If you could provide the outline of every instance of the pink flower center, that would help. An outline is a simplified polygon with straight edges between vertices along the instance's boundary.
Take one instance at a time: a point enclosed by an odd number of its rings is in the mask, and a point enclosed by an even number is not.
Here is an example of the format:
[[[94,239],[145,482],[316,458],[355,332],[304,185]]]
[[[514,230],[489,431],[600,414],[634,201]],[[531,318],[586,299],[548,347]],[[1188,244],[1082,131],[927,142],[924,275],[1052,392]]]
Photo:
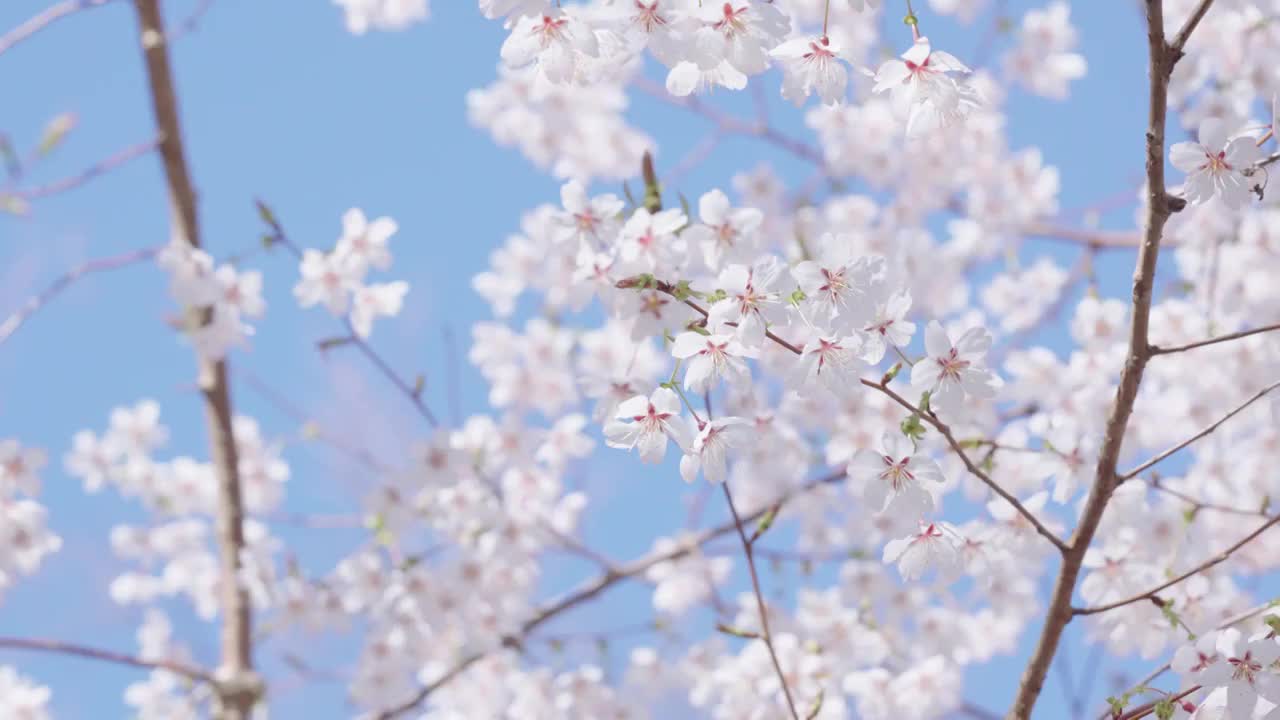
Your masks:
[[[953,347],[947,355],[937,358],[936,361],[940,368],[941,376],[946,379],[959,380],[961,371],[969,367],[971,363],[958,357],[958,351]]]

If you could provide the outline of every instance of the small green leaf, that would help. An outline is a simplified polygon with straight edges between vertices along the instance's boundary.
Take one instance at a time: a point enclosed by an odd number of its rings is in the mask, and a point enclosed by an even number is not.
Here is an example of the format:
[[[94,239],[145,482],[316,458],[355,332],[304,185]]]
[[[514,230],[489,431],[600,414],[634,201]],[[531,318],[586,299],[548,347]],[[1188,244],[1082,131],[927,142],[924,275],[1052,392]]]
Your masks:
[[[799,287],[788,297],[790,303],[798,307],[801,302],[807,299],[807,295]]]
[[[760,637],[758,633],[739,628],[722,623],[717,623],[716,630],[724,634],[745,639],[757,639]]]
[[[36,153],[42,157],[50,154],[59,146],[76,125],[76,115],[69,113],[64,113],[53,118],[46,126]]]
[[[322,339],[316,343],[319,350],[325,351],[352,343],[355,340],[349,336]]]
[[[815,720],[822,710],[824,698],[824,689],[819,688],[819,693],[811,705],[805,717],[805,720]]]
[[[756,540],[771,528],[781,508],[781,504],[775,504],[762,516],[754,532],[748,541],[748,544],[754,543]]]

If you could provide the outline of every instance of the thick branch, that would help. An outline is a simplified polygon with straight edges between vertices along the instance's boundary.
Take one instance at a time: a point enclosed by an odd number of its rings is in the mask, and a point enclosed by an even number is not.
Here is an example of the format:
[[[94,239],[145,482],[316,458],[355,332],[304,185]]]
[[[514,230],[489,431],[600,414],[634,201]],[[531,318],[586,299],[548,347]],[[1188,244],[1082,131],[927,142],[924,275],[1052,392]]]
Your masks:
[[[773,510],[819,487],[842,481],[846,476],[843,468],[829,474],[813,479],[783,495],[774,505],[762,507],[742,517],[704,531],[688,542],[670,551],[649,554],[589,581],[538,611],[522,625],[519,632],[502,640],[502,647],[518,647],[530,633],[545,623],[567,611],[596,597],[623,580],[642,574],[655,565],[687,556],[713,540],[736,531],[739,525],[755,521]],[[477,651],[465,657],[431,683],[423,687],[411,698],[380,713],[376,720],[390,720],[415,710],[435,691],[450,682],[472,665],[484,658],[492,651]]]
[[[114,0],[63,0],[32,17],[4,35],[0,37],[0,55],[56,21],[80,11],[108,4]]]
[[[761,638],[767,649],[782,689],[789,712],[794,720],[800,720],[787,680],[786,674],[782,667],[773,643],[773,639],[768,619],[768,611],[763,596],[755,564],[752,541],[747,537],[743,524],[732,498],[727,480],[721,486],[732,516],[747,562],[753,591],[756,601],[761,624]]]
[[[199,378],[210,436],[211,454],[218,485],[217,533],[220,558],[221,662],[218,672],[218,717],[222,720],[247,720],[262,691],[261,680],[252,668],[252,618],[248,593],[240,581],[241,557],[245,544],[243,523],[244,511],[238,464],[238,454],[232,427],[233,413],[226,362],[199,359]],[[160,152],[168,190],[173,224],[173,240],[198,248],[201,244],[195,191],[187,165],[176,94],[159,0],[135,0],[153,111],[160,136]]]
[[[1184,206],[1186,202],[1168,195],[1165,182],[1165,137],[1169,77],[1177,57],[1166,44],[1162,0],[1145,0],[1148,34],[1149,73],[1148,120],[1145,153],[1148,199],[1142,242],[1133,279],[1131,324],[1125,364],[1108,418],[1089,497],[1059,571],[1041,635],[1036,648],[1022,675],[1016,696],[1007,716],[1012,720],[1029,720],[1058,647],[1064,628],[1072,617],[1071,602],[1082,562],[1118,481],[1115,468],[1146,365],[1152,354],[1148,330],[1152,293],[1163,230],[1170,215]],[[1182,45],[1195,27],[1190,22],[1179,37]]]
[[[1152,346],[1151,351],[1153,355],[1161,355],[1177,353],[1243,338],[1258,334],[1280,330],[1280,323],[1223,335],[1183,345],[1167,347]]]
[[[1190,437],[1120,476],[1118,481],[1123,482],[1136,476],[1204,437],[1210,434],[1227,421],[1243,411],[1251,405],[1280,386],[1280,382],[1276,382],[1260,390],[1239,406],[1229,412],[1221,418]]]
[[[1208,570],[1225,561],[1233,554],[1280,522],[1280,514],[1273,517],[1240,541],[1196,567],[1154,588],[1124,599],[1102,605],[1084,608],[1072,608],[1072,615],[1090,615],[1108,611],[1147,599],[1155,598],[1158,593],[1171,587],[1195,575]]]
[[[117,652],[46,639],[0,637],[0,649],[13,650],[27,650],[70,655],[150,670],[165,670],[202,683],[215,684],[214,679],[204,670],[175,661],[165,660],[149,660]]]

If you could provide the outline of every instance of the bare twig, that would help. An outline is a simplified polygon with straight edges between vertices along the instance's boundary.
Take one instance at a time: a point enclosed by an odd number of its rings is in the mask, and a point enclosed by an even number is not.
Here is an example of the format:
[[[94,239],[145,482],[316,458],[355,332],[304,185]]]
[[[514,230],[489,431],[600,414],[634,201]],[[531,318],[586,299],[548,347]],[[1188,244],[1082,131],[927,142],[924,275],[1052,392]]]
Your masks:
[[[108,4],[114,0],[64,0],[39,13],[7,33],[0,37],[0,55],[56,21],[80,11]]]
[[[1231,418],[1242,412],[1257,401],[1280,386],[1280,381],[1269,385],[1256,393],[1240,405],[1187,439],[1164,451],[1147,461],[1118,477],[1119,482],[1123,482],[1136,476],[1174,454],[1213,432]]]
[[[0,324],[0,344],[4,343],[32,316],[75,282],[87,275],[113,270],[148,261],[163,248],[156,246],[132,251],[119,255],[89,260],[72,268],[56,279],[42,291],[29,299],[16,311]]]
[[[1280,522],[1280,515],[1272,517],[1244,538],[1196,567],[1154,588],[1124,599],[1097,606],[1072,609],[1072,615],[1090,615],[1104,612],[1147,599],[1155,598],[1158,593],[1227,560],[1230,556]]]
[[[11,650],[25,650],[70,655],[150,670],[165,670],[202,683],[215,684],[214,678],[202,669],[179,662],[168,660],[150,660],[112,651],[53,640],[33,638],[0,637],[0,649]]]
[[[1187,494],[1168,487],[1154,477],[1147,482],[1151,489],[1178,499],[1192,506],[1195,511],[1205,510],[1252,517],[1267,517],[1266,512],[1260,509],[1251,510],[1202,501]]]
[[[157,138],[126,147],[77,174],[37,187],[17,191],[13,194],[28,201],[63,193],[79,187],[86,183],[158,148],[161,141]]]
[[[217,533],[220,558],[221,660],[218,672],[216,716],[221,720],[248,720],[265,687],[253,667],[252,612],[247,590],[239,580],[245,542],[243,501],[238,463],[238,451],[232,427],[233,410],[226,362],[200,358],[199,381],[204,401],[211,444],[211,457],[217,479]],[[153,110],[161,141],[159,148],[173,217],[173,240],[199,249],[201,241],[196,194],[187,165],[175,88],[159,0],[134,0]]]
[[[1175,63],[1182,57],[1184,49],[1191,36],[1212,5],[1215,0],[1201,0],[1168,47],[1168,51],[1171,55],[1171,63]]]
[[[727,481],[720,484],[736,528],[747,562],[753,591],[756,601],[762,629],[760,638],[766,646],[779,681],[789,710],[793,720],[800,720],[788,682],[774,646],[768,618],[768,612],[762,593],[754,558],[752,541],[748,539],[742,521],[734,503]]]
[[[1151,351],[1153,355],[1161,355],[1177,353],[1243,338],[1258,334],[1280,330],[1280,323],[1270,325],[1243,331],[1236,332],[1215,337],[1204,340],[1178,346],[1164,347],[1152,346]]]

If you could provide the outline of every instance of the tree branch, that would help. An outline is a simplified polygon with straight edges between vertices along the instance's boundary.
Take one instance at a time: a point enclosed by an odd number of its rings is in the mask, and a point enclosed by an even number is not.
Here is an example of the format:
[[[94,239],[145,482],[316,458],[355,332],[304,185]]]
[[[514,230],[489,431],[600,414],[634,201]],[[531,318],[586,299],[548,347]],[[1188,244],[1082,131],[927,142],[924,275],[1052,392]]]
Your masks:
[[[84,262],[72,268],[57,278],[44,290],[28,299],[22,306],[0,324],[0,345],[10,338],[28,319],[70,286],[86,275],[118,269],[150,260],[161,250],[161,246],[140,249],[115,256],[100,258]]]
[[[58,194],[77,188],[86,183],[158,148],[161,140],[157,138],[127,147],[91,166],[76,175],[64,178],[42,186],[14,192],[14,196],[27,200],[33,200]]]
[[[1039,641],[1022,675],[1016,695],[1007,716],[1011,720],[1029,720],[1058,647],[1064,628],[1073,616],[1071,603],[1082,562],[1119,480],[1116,474],[1116,465],[1146,365],[1152,353],[1149,341],[1149,317],[1158,256],[1164,228],[1170,215],[1185,206],[1185,201],[1168,194],[1165,179],[1165,132],[1168,107],[1168,82],[1178,55],[1166,44],[1164,32],[1163,0],[1145,0],[1149,63],[1148,124],[1146,133],[1145,156],[1148,201],[1142,241],[1133,280],[1131,324],[1125,363],[1105,428],[1104,438],[1095,469],[1093,486],[1060,568]],[[1196,24],[1189,22],[1179,37],[1179,52]]]
[[[1167,47],[1171,54],[1170,61],[1170,69],[1183,55],[1184,49],[1191,36],[1212,5],[1215,0],[1200,0],[1199,4],[1193,11],[1175,37],[1174,41]]]
[[[32,17],[4,35],[0,37],[0,55],[56,21],[80,11],[108,4],[114,0],[63,0]]]
[[[1243,338],[1262,333],[1280,330],[1280,323],[1223,335],[1183,345],[1167,347],[1151,346],[1152,355],[1161,355],[1177,353]]]
[[[1189,438],[1166,450],[1131,470],[1119,476],[1119,482],[1123,482],[1136,476],[1204,437],[1210,434],[1227,421],[1241,412],[1260,399],[1280,386],[1280,381],[1269,385],[1256,393],[1243,403],[1216,421]]]
[[[202,669],[179,662],[167,660],[149,660],[117,652],[52,640],[33,638],[0,637],[0,649],[15,650],[26,650],[70,655],[150,670],[163,670],[175,673],[196,681],[212,685],[216,684],[214,678]]]
[[[741,519],[734,503],[728,482],[721,482],[722,490],[732,516],[747,562],[762,629],[761,638],[767,649],[779,681],[789,710],[793,720],[800,720],[787,680],[774,646],[768,619],[768,612],[763,596],[754,560],[753,543],[747,536]]]
[[[740,524],[751,522],[797,498],[819,487],[842,481],[846,477],[845,470],[841,469],[808,481],[783,495],[771,505],[767,505],[751,512],[745,516],[704,531],[688,542],[670,551],[650,554],[621,566],[614,571],[604,573],[582,585],[541,609],[522,625],[519,632],[502,639],[502,647],[518,647],[530,633],[553,618],[598,596],[621,581],[643,573],[656,564],[678,559],[690,554],[713,540],[735,531]],[[472,665],[484,658],[492,651],[475,651],[464,657],[435,680],[422,688],[412,697],[379,713],[375,720],[390,720],[410,712],[422,704],[432,693],[450,682]]]
[[[1072,608],[1072,614],[1081,616],[1095,614],[1104,612],[1147,599],[1155,598],[1156,594],[1185,580],[1209,569],[1225,561],[1233,554],[1280,522],[1280,515],[1272,517],[1240,541],[1196,567],[1156,587],[1125,599],[1097,606],[1082,608]]]
[[[248,594],[239,578],[245,541],[243,524],[244,510],[238,464],[238,452],[232,428],[233,412],[226,361],[199,360],[199,378],[210,436],[212,460],[218,484],[217,532],[220,559],[221,663],[218,672],[216,716],[221,720],[247,720],[264,690],[262,679],[253,671],[252,646],[252,616]],[[159,0],[134,0],[153,110],[160,137],[159,150],[166,179],[173,222],[173,240],[199,249],[201,242],[195,191],[187,165],[177,99]]]

